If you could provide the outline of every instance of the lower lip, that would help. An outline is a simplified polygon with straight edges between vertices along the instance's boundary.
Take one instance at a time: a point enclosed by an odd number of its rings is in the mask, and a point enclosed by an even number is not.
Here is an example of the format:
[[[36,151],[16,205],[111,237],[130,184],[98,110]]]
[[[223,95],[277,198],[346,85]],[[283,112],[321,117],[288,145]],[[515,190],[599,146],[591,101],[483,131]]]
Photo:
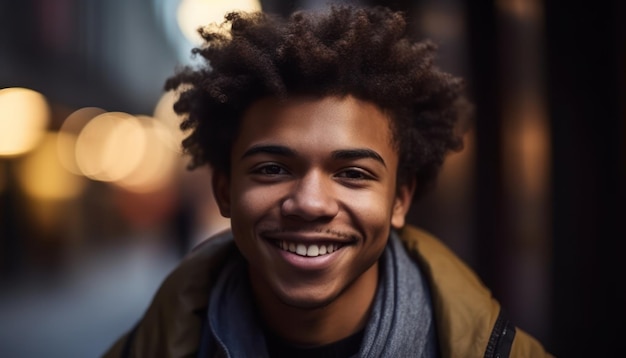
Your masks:
[[[346,246],[343,246],[332,253],[313,257],[309,256],[301,256],[289,251],[286,251],[278,247],[274,244],[270,242],[269,244],[288,265],[301,270],[312,271],[323,270],[329,268],[340,256]]]

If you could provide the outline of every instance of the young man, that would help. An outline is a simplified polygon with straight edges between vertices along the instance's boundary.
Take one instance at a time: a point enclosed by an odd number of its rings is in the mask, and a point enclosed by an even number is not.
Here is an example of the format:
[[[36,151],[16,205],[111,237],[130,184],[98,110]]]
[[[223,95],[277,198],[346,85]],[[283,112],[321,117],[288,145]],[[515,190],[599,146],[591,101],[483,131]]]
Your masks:
[[[108,357],[535,357],[548,356],[540,344],[508,321],[491,295],[474,274],[435,238],[404,223],[411,202],[431,186],[447,152],[461,149],[462,142],[454,127],[463,111],[462,81],[438,70],[433,64],[434,46],[428,42],[411,41],[403,15],[382,8],[335,7],[324,13],[296,13],[286,20],[263,14],[228,14],[229,32],[202,30],[206,45],[194,51],[207,60],[205,68],[183,70],[167,82],[166,90],[185,88],[174,108],[186,117],[182,127],[192,131],[183,143],[194,167],[209,164],[213,169],[213,189],[221,214],[230,219],[232,230],[205,241],[191,253],[165,281],[141,321],[104,355]]]

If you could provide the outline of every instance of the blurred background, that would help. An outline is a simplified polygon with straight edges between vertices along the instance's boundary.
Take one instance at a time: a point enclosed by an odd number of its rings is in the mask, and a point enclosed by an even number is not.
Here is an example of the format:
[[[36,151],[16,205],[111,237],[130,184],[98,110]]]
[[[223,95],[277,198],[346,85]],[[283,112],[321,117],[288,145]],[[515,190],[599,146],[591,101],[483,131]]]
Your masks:
[[[162,90],[165,79],[180,66],[195,64],[189,52],[198,42],[196,27],[220,20],[231,9],[262,10],[283,14],[299,9],[323,7],[327,1],[231,0],[0,0],[0,357],[96,357],[139,319],[162,279],[194,245],[229,224],[217,214],[210,188],[209,169],[185,170],[187,161],[179,151],[178,119],[171,109],[174,98]],[[478,273],[517,324],[540,339],[551,352],[561,357],[612,356],[624,331],[626,284],[626,119],[626,4],[617,0],[600,2],[521,0],[470,1],[464,0],[371,1],[362,4],[382,4],[407,13],[415,36],[431,38],[441,46],[438,61],[441,68],[466,79],[470,97],[475,105],[475,119],[469,122],[464,151],[450,155],[435,190],[412,208],[409,221],[438,235]]]

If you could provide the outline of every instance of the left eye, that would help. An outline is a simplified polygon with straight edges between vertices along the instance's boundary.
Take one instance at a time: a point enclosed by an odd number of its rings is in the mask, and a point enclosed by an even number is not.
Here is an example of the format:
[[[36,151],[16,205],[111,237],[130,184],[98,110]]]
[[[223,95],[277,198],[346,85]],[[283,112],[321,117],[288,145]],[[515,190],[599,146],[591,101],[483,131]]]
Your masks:
[[[271,165],[266,165],[257,169],[256,172],[260,174],[269,175],[280,175],[285,174],[287,173],[285,169],[278,165],[270,164]]]
[[[362,180],[371,179],[371,176],[361,170],[353,169],[348,169],[338,173],[337,177],[354,180]]]

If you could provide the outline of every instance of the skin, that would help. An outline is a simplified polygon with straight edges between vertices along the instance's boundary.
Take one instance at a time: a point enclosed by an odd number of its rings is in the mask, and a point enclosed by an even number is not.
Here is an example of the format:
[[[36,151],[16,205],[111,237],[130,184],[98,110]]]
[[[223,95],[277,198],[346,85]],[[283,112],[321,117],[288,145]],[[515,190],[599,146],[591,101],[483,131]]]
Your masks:
[[[347,96],[317,99],[293,98],[281,101],[271,98],[254,102],[243,117],[239,133],[231,150],[231,173],[214,173],[213,187],[221,214],[230,219],[236,244],[249,264],[249,275],[256,301],[266,325],[276,333],[291,342],[306,346],[327,344],[349,336],[364,327],[370,311],[378,282],[378,260],[386,245],[391,228],[403,227],[413,192],[413,184],[396,189],[398,154],[393,144],[389,118],[374,104]],[[331,254],[314,257],[301,256],[279,247],[287,243],[323,246],[334,245],[339,248]]]

